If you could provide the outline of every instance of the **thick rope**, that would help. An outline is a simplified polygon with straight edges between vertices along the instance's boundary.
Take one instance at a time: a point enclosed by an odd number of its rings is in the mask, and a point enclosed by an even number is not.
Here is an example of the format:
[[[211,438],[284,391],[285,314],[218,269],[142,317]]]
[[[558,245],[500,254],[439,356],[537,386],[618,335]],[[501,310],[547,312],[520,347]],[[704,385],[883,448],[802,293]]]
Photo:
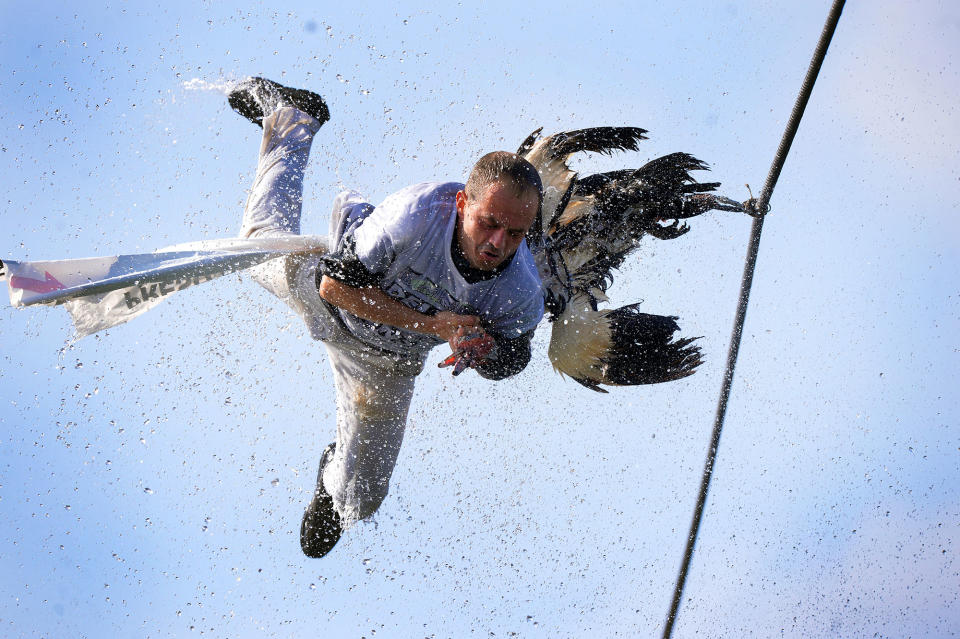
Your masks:
[[[753,207],[755,212],[742,281],[740,294],[714,426],[702,479],[699,496],[687,540],[686,548],[675,589],[671,608],[665,624],[663,639],[670,639],[682,597],[685,583],[697,538],[718,448],[733,379],[735,365],[737,360],[758,251],[764,216],[769,207],[769,201],[791,146],[841,14],[845,0],[835,0],[832,6],[786,128],[759,199]]]

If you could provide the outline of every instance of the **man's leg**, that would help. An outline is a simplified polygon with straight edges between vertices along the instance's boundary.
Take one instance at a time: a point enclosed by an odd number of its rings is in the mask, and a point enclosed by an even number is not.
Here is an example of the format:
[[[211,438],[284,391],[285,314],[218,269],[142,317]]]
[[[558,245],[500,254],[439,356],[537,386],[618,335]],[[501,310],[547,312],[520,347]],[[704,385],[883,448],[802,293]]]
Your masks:
[[[346,339],[325,343],[334,374],[337,397],[337,438],[335,444],[328,446],[321,458],[314,495],[304,514],[301,526],[301,546],[305,555],[316,558],[325,556],[335,545],[344,531],[357,521],[371,516],[386,497],[390,480],[402,442],[416,375],[422,370],[422,361],[402,361],[357,348]]]
[[[263,130],[256,176],[245,209],[239,237],[257,237],[299,234],[302,203],[303,177],[313,139],[321,124],[311,116],[293,107],[281,106],[263,119]]]
[[[398,371],[392,358],[356,352],[328,342],[327,347],[335,377],[337,397],[337,436],[335,453],[323,472],[323,487],[332,498],[344,529],[361,519],[371,516],[387,495],[389,483],[403,439],[407,416],[414,389],[417,366],[412,370]]]
[[[303,177],[314,135],[320,127],[320,123],[309,115],[293,107],[282,107],[263,118],[263,133],[256,176],[245,209],[240,232],[242,238],[296,235],[300,233],[302,205]],[[273,260],[250,271],[254,279],[268,290],[302,313],[303,309],[295,296],[298,271],[304,266],[303,256],[290,256]]]

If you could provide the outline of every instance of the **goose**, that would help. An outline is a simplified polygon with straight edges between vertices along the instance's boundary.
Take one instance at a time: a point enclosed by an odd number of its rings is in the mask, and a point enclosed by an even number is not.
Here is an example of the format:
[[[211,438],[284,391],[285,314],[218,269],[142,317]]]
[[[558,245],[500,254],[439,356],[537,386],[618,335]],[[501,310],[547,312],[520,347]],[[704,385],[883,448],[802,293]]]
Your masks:
[[[575,153],[592,152],[610,155],[615,151],[635,151],[648,132],[639,127],[596,127],[541,136],[541,127],[523,141],[517,152],[539,170],[544,192],[542,209],[526,238],[542,279],[546,313],[553,328],[547,354],[556,371],[595,391],[608,393],[602,386],[625,386],[668,382],[692,375],[703,360],[695,337],[673,338],[679,328],[677,317],[640,312],[638,302],[613,309],[599,308],[608,299],[606,293],[613,280],[613,273],[646,235],[663,240],[676,239],[691,230],[685,220],[712,210],[745,212],[745,204],[713,193],[720,183],[698,183],[689,172],[709,169],[708,165],[688,153],[679,152],[659,157],[636,169],[623,169],[581,177],[567,164]]]

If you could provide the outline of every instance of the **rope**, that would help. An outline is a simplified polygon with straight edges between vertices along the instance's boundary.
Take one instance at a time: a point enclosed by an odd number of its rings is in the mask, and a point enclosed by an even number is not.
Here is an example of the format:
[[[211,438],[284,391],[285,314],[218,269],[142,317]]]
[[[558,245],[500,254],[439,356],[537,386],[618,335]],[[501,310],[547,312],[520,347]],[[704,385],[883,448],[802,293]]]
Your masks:
[[[678,577],[670,611],[666,620],[663,638],[669,639],[677,616],[703,513],[718,447],[734,374],[757,256],[765,212],[769,210],[769,201],[789,151],[844,6],[845,0],[834,0],[832,6],[776,154],[760,197],[752,206],[753,221],[742,281],[740,294],[714,426],[702,479],[699,495],[689,533],[685,553]]]

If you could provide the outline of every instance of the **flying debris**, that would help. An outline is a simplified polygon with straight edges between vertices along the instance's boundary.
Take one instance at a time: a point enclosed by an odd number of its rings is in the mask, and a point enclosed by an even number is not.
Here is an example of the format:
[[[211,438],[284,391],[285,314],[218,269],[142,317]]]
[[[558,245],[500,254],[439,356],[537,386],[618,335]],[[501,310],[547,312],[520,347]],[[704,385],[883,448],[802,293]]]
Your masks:
[[[599,309],[613,280],[612,274],[647,234],[659,239],[676,239],[690,230],[684,220],[712,210],[744,212],[744,204],[712,193],[720,183],[698,183],[689,172],[710,169],[705,163],[686,153],[674,153],[652,160],[640,168],[613,171],[580,178],[567,164],[573,153],[594,152],[612,155],[613,151],[636,150],[648,131],[634,127],[600,127],[560,133],[542,139],[538,128],[519,146],[518,153],[537,167],[543,181],[544,197],[542,212],[526,237],[540,272],[552,333],[548,354],[555,369],[593,390],[606,392],[600,385],[620,386],[667,382],[691,375],[702,361],[696,338],[674,339],[677,317],[641,313],[635,303],[616,309]]]

